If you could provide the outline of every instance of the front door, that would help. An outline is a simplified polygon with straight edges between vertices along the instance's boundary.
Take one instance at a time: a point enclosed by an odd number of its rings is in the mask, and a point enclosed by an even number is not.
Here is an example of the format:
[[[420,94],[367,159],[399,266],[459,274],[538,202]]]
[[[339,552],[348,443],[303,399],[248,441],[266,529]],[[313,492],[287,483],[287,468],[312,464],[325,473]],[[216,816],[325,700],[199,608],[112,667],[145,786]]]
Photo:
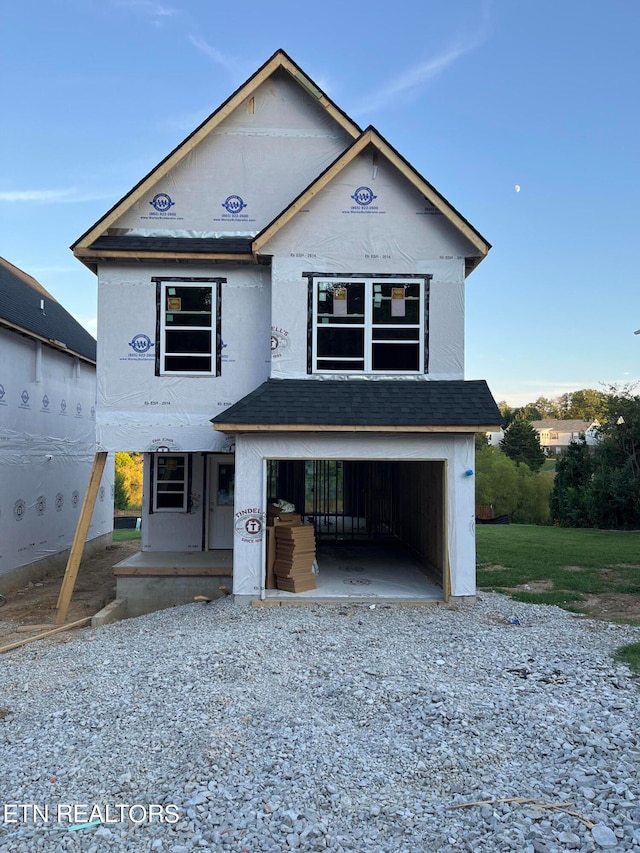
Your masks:
[[[231,455],[209,456],[208,482],[209,488],[208,549],[233,549],[233,542],[235,458]]]

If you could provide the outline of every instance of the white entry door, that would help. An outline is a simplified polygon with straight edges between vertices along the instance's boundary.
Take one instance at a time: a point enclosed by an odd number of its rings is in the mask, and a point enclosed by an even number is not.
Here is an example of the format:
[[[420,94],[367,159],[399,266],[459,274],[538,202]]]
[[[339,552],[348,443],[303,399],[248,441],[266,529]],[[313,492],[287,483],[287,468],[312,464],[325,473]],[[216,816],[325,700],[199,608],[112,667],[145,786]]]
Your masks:
[[[233,549],[235,459],[233,455],[209,456],[208,482],[209,486],[208,549]]]

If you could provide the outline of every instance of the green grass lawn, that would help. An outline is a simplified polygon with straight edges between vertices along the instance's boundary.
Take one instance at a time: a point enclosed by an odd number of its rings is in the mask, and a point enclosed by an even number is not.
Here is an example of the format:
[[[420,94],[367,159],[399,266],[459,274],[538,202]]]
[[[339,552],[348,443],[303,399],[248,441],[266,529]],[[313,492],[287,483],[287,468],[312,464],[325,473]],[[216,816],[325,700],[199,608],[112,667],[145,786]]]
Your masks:
[[[554,598],[571,596],[580,601],[583,594],[613,593],[640,594],[640,532],[603,531],[523,525],[478,525],[476,529],[477,548],[478,586],[487,589],[510,588],[534,582],[547,581],[551,584],[549,592],[513,594],[520,600],[547,603],[559,603]]]
[[[640,532],[603,531],[522,525],[477,525],[477,584],[478,588],[508,593],[513,599],[530,603],[553,604],[574,612],[586,612],[584,595],[609,593],[640,595]],[[633,644],[617,650],[616,659],[629,664],[635,671],[640,673],[640,644]],[[513,589],[524,584],[532,585],[532,592]],[[542,590],[535,591],[535,586],[545,586]]]
[[[141,537],[141,531],[133,529],[118,529],[113,531],[113,542],[119,542],[131,540],[139,540]]]

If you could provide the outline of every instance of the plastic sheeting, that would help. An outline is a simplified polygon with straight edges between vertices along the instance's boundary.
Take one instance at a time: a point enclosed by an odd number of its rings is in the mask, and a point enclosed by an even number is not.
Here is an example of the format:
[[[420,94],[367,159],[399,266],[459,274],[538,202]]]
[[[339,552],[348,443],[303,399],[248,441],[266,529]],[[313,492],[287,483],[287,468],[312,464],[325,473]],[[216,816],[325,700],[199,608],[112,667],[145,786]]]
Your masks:
[[[316,98],[305,91],[285,73],[275,75],[259,87],[252,98],[224,120],[150,191],[114,223],[111,233],[136,235],[173,234],[236,236],[256,234],[276,216],[332,162],[353,141],[317,102]]]
[[[150,452],[163,448],[174,451],[227,450],[231,439],[214,431],[210,419],[249,393],[269,376],[270,285],[268,267],[190,267],[185,275],[227,279],[221,286],[222,360],[220,377],[155,376],[157,306],[155,276],[179,275],[181,270],[153,267],[140,274],[140,267],[106,266],[100,269],[98,328],[98,439],[101,448],[108,450]]]
[[[71,546],[95,455],[95,369],[90,365],[37,342],[0,329],[0,488],[0,581],[17,569],[65,550]],[[105,470],[88,535],[89,540],[113,530],[113,461]]]
[[[429,370],[420,379],[462,379],[464,371],[464,288],[465,256],[476,252],[465,238],[381,156],[373,167],[371,154],[364,153],[354,160],[265,246],[264,253],[273,255],[272,270],[273,285],[272,334],[276,339],[271,376],[307,377],[307,322],[308,294],[306,273],[343,273],[347,276],[400,276],[408,274],[430,276],[427,341],[429,353]]]
[[[475,454],[474,436],[452,435],[431,435],[311,434],[238,435],[236,446],[236,491],[235,502],[236,532],[234,543],[234,594],[257,596],[262,593],[265,540],[264,527],[266,516],[266,459],[334,459],[339,460],[446,461],[446,499],[445,516],[448,520],[447,546],[450,569],[450,590],[452,596],[475,596],[475,478],[465,473],[473,469]]]
[[[425,332],[429,372],[398,376],[399,381],[464,378],[464,258],[476,250],[384,156],[366,151],[357,157],[272,239],[263,252],[273,256],[271,266],[231,265],[171,266],[101,262],[99,268],[98,389],[98,439],[101,449],[152,452],[162,448],[174,451],[228,451],[230,439],[213,431],[209,420],[255,389],[268,377],[316,378],[308,375],[308,272],[400,276],[409,274],[429,276],[428,327]],[[115,230],[145,233],[254,233],[288,205],[349,142],[344,131],[312,99],[283,73],[258,88],[251,107],[247,102],[226,119],[155,187],[155,196],[143,199],[114,223]],[[182,271],[190,277],[222,276],[222,370],[218,377],[156,376],[158,305],[153,277],[179,276]],[[226,193],[237,198],[228,208],[254,198],[261,212],[249,223],[250,205],[223,215],[232,218],[212,224],[210,203]],[[166,210],[154,210],[153,199],[164,192],[168,197],[155,202]],[[172,185],[186,193],[179,205]],[[223,212],[226,197],[215,202]]]

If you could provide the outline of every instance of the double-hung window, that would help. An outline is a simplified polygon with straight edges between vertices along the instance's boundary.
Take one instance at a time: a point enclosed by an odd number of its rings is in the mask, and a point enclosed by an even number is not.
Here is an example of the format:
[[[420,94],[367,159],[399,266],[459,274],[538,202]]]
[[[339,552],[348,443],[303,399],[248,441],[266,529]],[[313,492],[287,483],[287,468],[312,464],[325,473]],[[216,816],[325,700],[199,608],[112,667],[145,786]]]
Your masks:
[[[156,278],[158,309],[158,325],[156,361],[158,375],[220,375],[221,302],[220,293],[221,279],[197,278],[192,279],[170,278]]]
[[[312,301],[311,372],[407,374],[426,373],[427,291],[429,277],[421,276],[365,277],[316,274],[311,278],[310,293]]]
[[[187,456],[183,454],[161,454],[153,454],[153,512],[160,512],[164,511],[187,512],[188,496],[188,475]]]

